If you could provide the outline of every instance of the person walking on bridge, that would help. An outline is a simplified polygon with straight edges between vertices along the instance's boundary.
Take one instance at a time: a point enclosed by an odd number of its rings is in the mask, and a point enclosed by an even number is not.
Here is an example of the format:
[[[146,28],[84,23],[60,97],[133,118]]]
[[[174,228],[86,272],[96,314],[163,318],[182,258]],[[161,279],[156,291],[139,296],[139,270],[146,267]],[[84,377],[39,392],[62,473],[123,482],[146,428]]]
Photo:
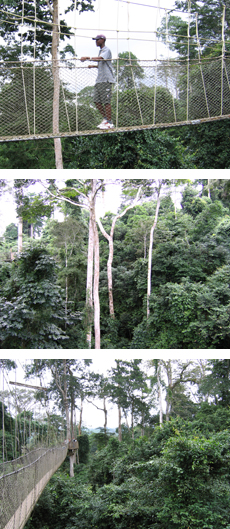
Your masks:
[[[111,111],[111,104],[112,86],[115,82],[113,74],[111,62],[112,56],[111,50],[105,45],[106,37],[101,34],[93,38],[96,42],[96,46],[100,48],[98,57],[81,57],[81,63],[87,60],[97,62],[97,65],[89,65],[88,68],[98,68],[98,73],[95,84],[94,91],[94,102],[97,108],[103,117],[102,121],[97,127],[104,130],[115,128],[112,122]]]

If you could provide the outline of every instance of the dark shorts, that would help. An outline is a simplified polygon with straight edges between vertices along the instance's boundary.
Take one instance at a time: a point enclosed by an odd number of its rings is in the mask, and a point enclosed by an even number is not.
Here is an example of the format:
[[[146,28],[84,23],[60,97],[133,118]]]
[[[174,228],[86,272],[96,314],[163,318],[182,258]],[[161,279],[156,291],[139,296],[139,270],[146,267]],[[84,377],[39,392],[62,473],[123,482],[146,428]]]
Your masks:
[[[112,88],[112,83],[107,82],[103,82],[101,83],[96,83],[94,89],[94,102],[96,103],[100,103],[103,105],[105,105],[110,104],[111,100]]]

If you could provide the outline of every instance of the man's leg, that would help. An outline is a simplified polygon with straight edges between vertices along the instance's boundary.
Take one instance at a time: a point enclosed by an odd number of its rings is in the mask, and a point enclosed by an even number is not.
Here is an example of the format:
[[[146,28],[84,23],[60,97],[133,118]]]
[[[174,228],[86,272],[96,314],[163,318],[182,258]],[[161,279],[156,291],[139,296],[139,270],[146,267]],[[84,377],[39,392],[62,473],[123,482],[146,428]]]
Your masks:
[[[97,103],[97,102],[95,103],[97,108],[103,117],[107,117],[106,111],[105,110],[102,104],[101,103]]]
[[[105,105],[106,117],[109,122],[111,121],[111,104],[107,104]]]

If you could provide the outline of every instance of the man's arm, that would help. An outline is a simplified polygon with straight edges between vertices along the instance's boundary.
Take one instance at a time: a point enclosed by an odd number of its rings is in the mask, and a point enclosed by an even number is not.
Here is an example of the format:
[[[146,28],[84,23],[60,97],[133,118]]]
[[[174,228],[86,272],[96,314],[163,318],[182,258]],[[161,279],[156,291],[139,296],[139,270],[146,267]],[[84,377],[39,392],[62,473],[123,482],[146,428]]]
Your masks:
[[[97,57],[81,57],[81,62],[85,62],[87,60],[97,62],[105,59],[102,58],[104,57],[100,57],[101,56]]]
[[[85,62],[86,60],[91,61],[98,62],[105,59],[101,58],[103,57],[97,56],[99,57],[81,57],[81,62]],[[88,65],[88,68],[98,68],[98,65]]]

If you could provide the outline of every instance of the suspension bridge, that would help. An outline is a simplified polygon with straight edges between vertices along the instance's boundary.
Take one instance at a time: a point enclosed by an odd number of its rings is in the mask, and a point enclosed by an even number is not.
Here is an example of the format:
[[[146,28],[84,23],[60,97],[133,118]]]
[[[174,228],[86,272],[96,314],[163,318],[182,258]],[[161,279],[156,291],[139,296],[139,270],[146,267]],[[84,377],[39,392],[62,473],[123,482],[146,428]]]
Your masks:
[[[44,138],[78,136],[167,127],[221,120],[230,118],[230,57],[226,50],[225,30],[226,26],[225,9],[216,24],[219,29],[219,37],[209,47],[200,37],[198,16],[191,12],[191,2],[188,1],[188,12],[183,14],[185,27],[182,35],[175,35],[170,25],[170,17],[177,16],[178,12],[161,8],[159,0],[157,10],[163,9],[164,26],[159,29],[160,18],[155,17],[155,27],[152,32],[141,33],[141,38],[128,19],[126,31],[121,30],[121,21],[117,16],[117,29],[105,28],[104,32],[108,35],[108,47],[112,44],[117,51],[112,63],[114,82],[111,103],[114,128],[104,131],[97,128],[101,117],[93,102],[93,93],[96,76],[96,70],[87,68],[91,63],[82,63],[77,55],[78,39],[86,36],[83,29],[79,29],[76,22],[70,31],[75,40],[75,55],[68,59],[59,59],[54,62],[50,59],[42,60],[36,54],[36,33],[46,31],[36,18],[36,0],[34,0],[34,17],[25,17],[24,0],[22,0],[22,10],[16,21],[12,8],[6,8],[1,15],[6,22],[18,24],[21,16],[21,52],[19,60],[0,60],[0,142]],[[150,49],[152,45],[152,59],[139,59],[132,52],[138,39]],[[58,125],[55,130],[53,125],[54,101],[54,71],[58,73],[59,85],[58,110]],[[177,37],[187,52],[180,56],[170,55],[170,42]],[[29,56],[26,46],[28,34],[34,32],[34,52]],[[165,57],[160,56],[158,48],[164,41]],[[63,29],[59,23],[50,32],[58,31],[60,37]],[[127,52],[118,53],[122,43],[124,49],[125,43]],[[124,3],[116,0],[117,6]],[[202,53],[206,45],[206,54]],[[95,29],[91,33],[99,32]]]
[[[39,497],[50,479],[63,462],[67,455],[68,449],[68,443],[61,446],[49,448],[40,448],[20,457],[15,460],[3,463],[0,466],[0,509],[1,529],[22,529],[29,518],[34,507]]]
[[[2,461],[0,465],[0,529],[22,529],[28,520],[39,498],[47,484],[53,475],[63,463],[68,454],[70,458],[70,473],[76,458],[76,454],[79,448],[78,441],[74,439],[70,441],[58,439],[61,433],[62,439],[65,434],[65,429],[58,433],[54,429],[51,436],[48,427],[44,438],[43,425],[44,420],[40,420],[39,424],[33,419],[35,430],[32,432],[33,426],[31,423],[31,415],[26,418],[26,413],[24,410],[21,426],[17,425],[16,419],[14,437],[16,445],[13,449],[12,432],[11,430],[11,447],[16,454],[18,450],[23,454],[12,460],[7,459],[7,453],[9,446],[6,440],[5,423],[8,419],[5,417],[4,394],[4,385],[5,375],[3,370],[2,413]],[[16,382],[8,382],[13,385],[45,391],[48,389],[43,386],[34,386]],[[15,392],[15,403],[19,400],[16,392]],[[39,443],[35,449],[31,448]],[[30,394],[30,401],[33,401]]]

